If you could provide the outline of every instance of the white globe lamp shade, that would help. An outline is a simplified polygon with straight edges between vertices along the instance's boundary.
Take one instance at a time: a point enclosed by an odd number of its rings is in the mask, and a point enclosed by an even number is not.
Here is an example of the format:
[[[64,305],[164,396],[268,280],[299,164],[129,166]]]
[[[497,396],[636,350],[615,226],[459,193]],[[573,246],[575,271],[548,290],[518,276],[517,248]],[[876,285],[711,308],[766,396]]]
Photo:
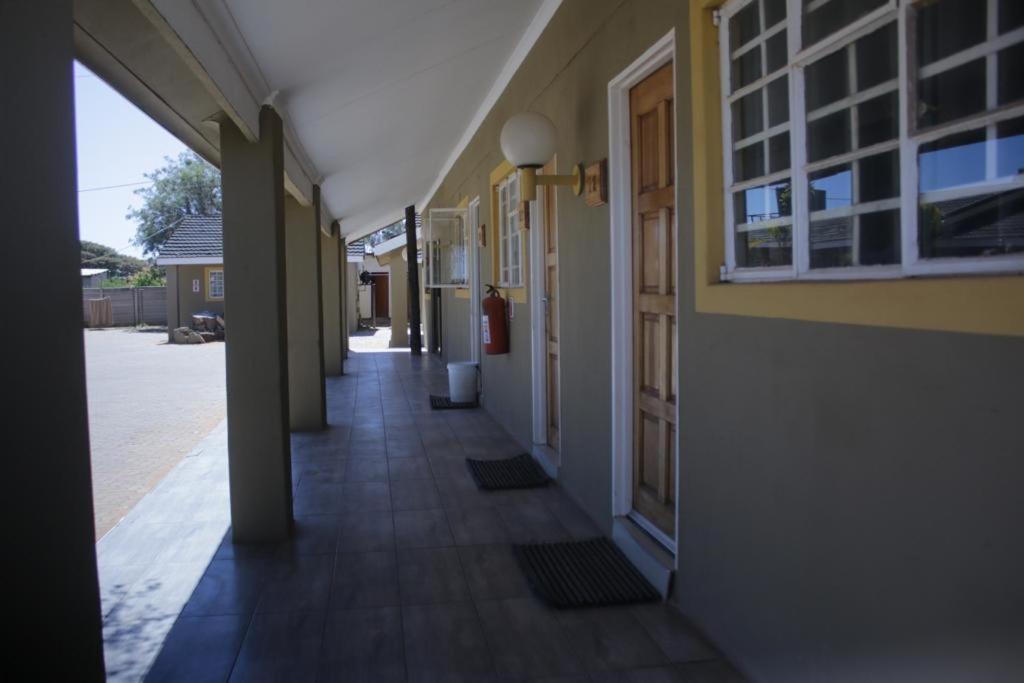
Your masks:
[[[517,168],[540,168],[554,156],[556,147],[556,127],[545,115],[534,112],[525,112],[513,116],[504,123],[500,136],[500,145],[505,158]]]

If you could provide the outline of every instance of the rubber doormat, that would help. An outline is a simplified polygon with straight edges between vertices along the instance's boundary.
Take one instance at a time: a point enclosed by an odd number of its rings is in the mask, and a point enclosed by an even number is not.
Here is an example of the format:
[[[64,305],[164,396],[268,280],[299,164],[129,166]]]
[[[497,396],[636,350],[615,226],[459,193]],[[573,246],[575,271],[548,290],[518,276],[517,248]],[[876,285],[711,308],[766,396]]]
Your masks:
[[[518,545],[513,546],[518,562],[535,594],[548,605],[561,609],[615,605],[656,601],[661,599],[660,595],[612,542],[604,537],[581,541]]]
[[[430,400],[431,408],[435,410],[458,409],[478,408],[477,402],[452,402],[448,396],[444,396],[430,395]]]
[[[479,460],[467,458],[466,461],[471,473],[479,488],[490,490],[532,488],[546,485],[549,480],[548,476],[529,454],[524,453],[511,458],[498,460]]]

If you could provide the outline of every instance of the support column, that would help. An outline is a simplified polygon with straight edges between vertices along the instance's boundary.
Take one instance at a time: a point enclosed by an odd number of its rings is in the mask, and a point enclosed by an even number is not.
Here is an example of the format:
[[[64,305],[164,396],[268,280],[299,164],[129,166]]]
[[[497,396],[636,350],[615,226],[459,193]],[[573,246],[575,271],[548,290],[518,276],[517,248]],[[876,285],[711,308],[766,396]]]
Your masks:
[[[6,394],[14,400],[3,429],[4,469],[0,493],[5,530],[5,620],[9,625],[5,646],[11,680],[39,678],[41,668],[54,680],[102,681],[104,677],[101,616],[96,562],[85,380],[77,203],[72,58],[72,3],[68,0],[45,2],[17,0],[0,3],[0,82],[5,88],[0,113],[0,193],[4,212],[0,246],[5,254],[16,255],[0,277],[8,296],[9,320],[23,320],[46,311],[46,331],[29,339],[4,334],[0,378]]]
[[[390,254],[390,259],[388,263],[389,275],[389,292],[390,298],[389,309],[391,324],[391,337],[389,345],[392,348],[409,348],[408,317],[408,296],[407,269],[405,261],[402,259],[401,250],[397,249]]]
[[[225,287],[225,316],[229,330],[226,345],[227,403],[230,495],[233,533],[235,542],[271,542],[288,538],[292,524],[292,500],[289,416],[287,299],[286,291],[282,120],[270,106],[260,110],[260,140],[251,143],[226,116],[220,126],[221,137]]]
[[[344,374],[344,360],[348,358],[350,328],[348,318],[349,300],[349,288],[347,250],[347,242],[345,238],[341,237],[340,224],[336,220],[333,227],[338,237],[339,256],[340,314],[342,345],[342,374]]]
[[[179,308],[180,301],[179,279],[178,274],[179,266],[166,266],[166,280],[165,291],[166,301],[168,341],[173,343],[173,332],[175,328],[179,326],[180,313]]]
[[[341,285],[339,239],[332,226],[330,237],[320,230],[322,273],[322,301],[324,364],[324,373],[329,376],[337,376],[343,374],[342,361],[343,352],[342,347]]]
[[[323,336],[320,233],[318,212],[312,207],[304,207],[291,197],[286,197],[285,203],[286,261],[287,265],[288,349],[290,424],[292,431],[316,431],[326,427],[326,404],[323,348]]]
[[[421,328],[420,292],[418,274],[416,224],[416,214],[414,206],[410,205],[405,210],[405,221],[408,261],[407,287],[408,291],[410,326],[410,348],[413,355],[421,355],[422,350]]]

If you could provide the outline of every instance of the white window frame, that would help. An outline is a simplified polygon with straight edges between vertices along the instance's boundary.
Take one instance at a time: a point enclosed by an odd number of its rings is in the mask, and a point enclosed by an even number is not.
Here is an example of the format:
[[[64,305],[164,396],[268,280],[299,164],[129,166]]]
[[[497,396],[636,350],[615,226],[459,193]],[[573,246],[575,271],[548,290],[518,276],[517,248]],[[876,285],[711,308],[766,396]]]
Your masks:
[[[518,212],[518,201],[511,203],[512,190],[514,186],[516,196],[519,197],[519,185],[518,172],[514,171],[499,183],[497,190],[499,205],[498,210],[499,224],[498,237],[499,243],[498,286],[506,288],[521,288],[525,286],[523,275],[523,262],[524,252],[522,222]],[[514,250],[518,258],[514,267],[511,257]],[[514,223],[515,229],[510,228]]]
[[[429,211],[423,232],[423,250],[425,262],[425,289],[445,289],[466,288],[468,280],[468,274],[466,253],[469,242],[468,227],[468,210],[464,208],[434,208]],[[459,221],[462,230],[451,230],[452,221]],[[449,272],[441,272],[447,261]],[[435,224],[435,219],[443,223],[444,227]],[[447,239],[451,240],[450,244],[446,244]],[[449,258],[444,258],[445,252]]]
[[[208,293],[207,300],[220,300],[224,298],[224,272],[223,268],[211,268],[208,272],[207,293]],[[219,285],[220,293],[216,294],[215,283],[215,275],[219,273]]]
[[[741,282],[766,282],[783,280],[828,280],[887,279],[917,276],[1024,272],[1024,253],[976,257],[921,257],[918,238],[919,189],[918,151],[921,144],[984,126],[990,131],[987,137],[992,146],[995,123],[1024,115],[1024,103],[996,107],[995,80],[997,51],[1024,40],[1024,28],[997,36],[997,0],[978,0],[988,4],[988,34],[985,42],[944,58],[922,70],[923,78],[984,56],[986,57],[987,109],[982,113],[919,131],[914,129],[908,86],[912,64],[908,35],[909,15],[914,0],[891,0],[814,45],[802,48],[802,0],[788,0],[786,21],[788,57],[787,66],[732,93],[729,19],[755,0],[732,0],[721,7],[719,28],[725,230],[725,280]],[[899,142],[888,142],[814,162],[810,171],[806,160],[806,114],[804,106],[804,67],[895,20],[897,33]],[[890,149],[900,149],[900,263],[888,265],[810,268],[808,196],[808,172],[841,164],[849,157],[863,158]],[[753,180],[733,183],[732,100],[785,75],[789,77],[789,122],[770,130],[766,128],[757,137],[766,137],[790,128],[790,168],[786,171],[765,175]],[[789,176],[792,189],[791,266],[737,268],[733,193],[746,184],[753,187],[770,184]],[[1005,191],[1024,186],[1024,175],[1011,179],[992,179],[983,186],[988,189]],[[960,188],[942,192],[972,195],[982,187]],[[864,92],[835,103],[836,108],[864,98]],[[781,29],[762,31],[755,45]],[[747,44],[734,53],[741,54],[751,47]],[[885,89],[886,83],[872,89]]]

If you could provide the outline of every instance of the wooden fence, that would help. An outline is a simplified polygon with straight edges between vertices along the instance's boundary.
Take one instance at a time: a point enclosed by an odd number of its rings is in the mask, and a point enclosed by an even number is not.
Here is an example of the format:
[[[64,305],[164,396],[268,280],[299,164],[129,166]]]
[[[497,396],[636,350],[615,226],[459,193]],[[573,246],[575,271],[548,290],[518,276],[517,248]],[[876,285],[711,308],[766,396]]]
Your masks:
[[[114,326],[167,325],[166,288],[162,286],[154,287],[120,288],[83,288],[82,306],[84,326],[90,325],[89,300],[110,297]]]

